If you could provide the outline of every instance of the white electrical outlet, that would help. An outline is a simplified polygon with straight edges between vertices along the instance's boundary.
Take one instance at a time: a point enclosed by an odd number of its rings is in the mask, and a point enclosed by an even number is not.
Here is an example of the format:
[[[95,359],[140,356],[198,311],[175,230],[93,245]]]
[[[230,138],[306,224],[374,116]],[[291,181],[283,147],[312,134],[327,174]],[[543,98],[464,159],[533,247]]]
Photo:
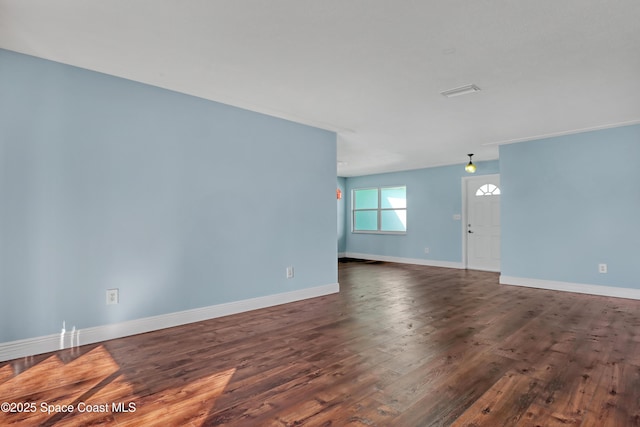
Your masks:
[[[424,253],[427,254],[431,253],[430,252],[430,249],[427,247],[424,248]]]
[[[119,291],[116,287],[115,289],[108,289],[106,292],[106,304],[109,305],[118,304],[119,302]]]
[[[603,274],[608,272],[608,269],[607,264],[601,263],[603,264],[599,264],[598,269],[599,269],[599,273],[603,273]]]
[[[293,278],[294,276],[294,270],[293,266],[290,266],[286,268],[286,278],[289,279]]]

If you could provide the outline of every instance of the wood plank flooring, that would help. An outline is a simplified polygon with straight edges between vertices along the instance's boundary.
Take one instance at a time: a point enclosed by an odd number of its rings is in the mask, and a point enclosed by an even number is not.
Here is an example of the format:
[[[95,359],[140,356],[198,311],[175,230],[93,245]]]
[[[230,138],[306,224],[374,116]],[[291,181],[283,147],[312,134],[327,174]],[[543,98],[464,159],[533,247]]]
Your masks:
[[[18,412],[0,412],[0,425],[40,426],[116,425],[121,426],[450,426],[640,426],[640,301],[610,298],[499,285],[496,273],[385,263],[353,262],[339,264],[340,294],[332,295],[63,351],[0,363],[0,402],[10,402]]]

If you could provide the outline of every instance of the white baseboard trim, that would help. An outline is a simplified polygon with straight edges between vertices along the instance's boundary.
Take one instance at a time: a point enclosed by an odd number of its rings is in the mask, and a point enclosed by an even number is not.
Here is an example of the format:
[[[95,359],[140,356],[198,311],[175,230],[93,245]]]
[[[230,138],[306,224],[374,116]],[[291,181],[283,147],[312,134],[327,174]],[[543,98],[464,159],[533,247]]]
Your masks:
[[[88,328],[75,331],[68,331],[64,334],[56,334],[8,342],[0,344],[0,362],[59,350],[80,345],[84,345],[153,331],[186,324],[283,304],[331,294],[339,292],[339,283],[331,284],[233,302],[132,320],[119,323]]]
[[[459,269],[464,269],[462,262],[454,262],[423,259],[405,258],[399,257],[385,256],[369,254],[346,252],[345,256],[349,258],[363,259],[367,260],[389,262],[407,264],[441,267]]]
[[[338,258],[342,258],[346,257],[346,253],[344,252],[338,252]]]
[[[499,282],[500,284],[535,288],[560,291],[595,295],[622,298],[640,300],[640,289],[613,287],[599,285],[585,284],[547,280],[526,278],[501,275]]]

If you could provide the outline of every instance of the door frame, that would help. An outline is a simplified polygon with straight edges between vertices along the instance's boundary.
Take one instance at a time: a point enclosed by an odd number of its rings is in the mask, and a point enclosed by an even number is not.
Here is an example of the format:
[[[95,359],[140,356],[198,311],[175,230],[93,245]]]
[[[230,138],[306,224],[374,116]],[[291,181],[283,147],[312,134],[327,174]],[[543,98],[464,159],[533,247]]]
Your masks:
[[[462,197],[461,227],[462,241],[462,264],[464,269],[468,268],[467,228],[468,220],[467,192],[468,182],[474,180],[481,180],[488,177],[496,177],[500,178],[499,172],[494,174],[487,174],[461,177]],[[502,184],[501,182],[500,188],[502,188]]]

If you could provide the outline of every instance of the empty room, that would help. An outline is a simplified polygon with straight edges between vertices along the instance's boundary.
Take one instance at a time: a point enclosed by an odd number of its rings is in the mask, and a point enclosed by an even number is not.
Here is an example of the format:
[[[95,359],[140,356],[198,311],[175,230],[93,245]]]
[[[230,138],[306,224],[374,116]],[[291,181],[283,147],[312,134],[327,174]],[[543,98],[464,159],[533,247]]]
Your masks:
[[[364,1],[91,1],[0,0],[0,425],[31,426],[557,426],[640,426],[640,229],[637,224],[640,200],[640,4],[636,1]]]

